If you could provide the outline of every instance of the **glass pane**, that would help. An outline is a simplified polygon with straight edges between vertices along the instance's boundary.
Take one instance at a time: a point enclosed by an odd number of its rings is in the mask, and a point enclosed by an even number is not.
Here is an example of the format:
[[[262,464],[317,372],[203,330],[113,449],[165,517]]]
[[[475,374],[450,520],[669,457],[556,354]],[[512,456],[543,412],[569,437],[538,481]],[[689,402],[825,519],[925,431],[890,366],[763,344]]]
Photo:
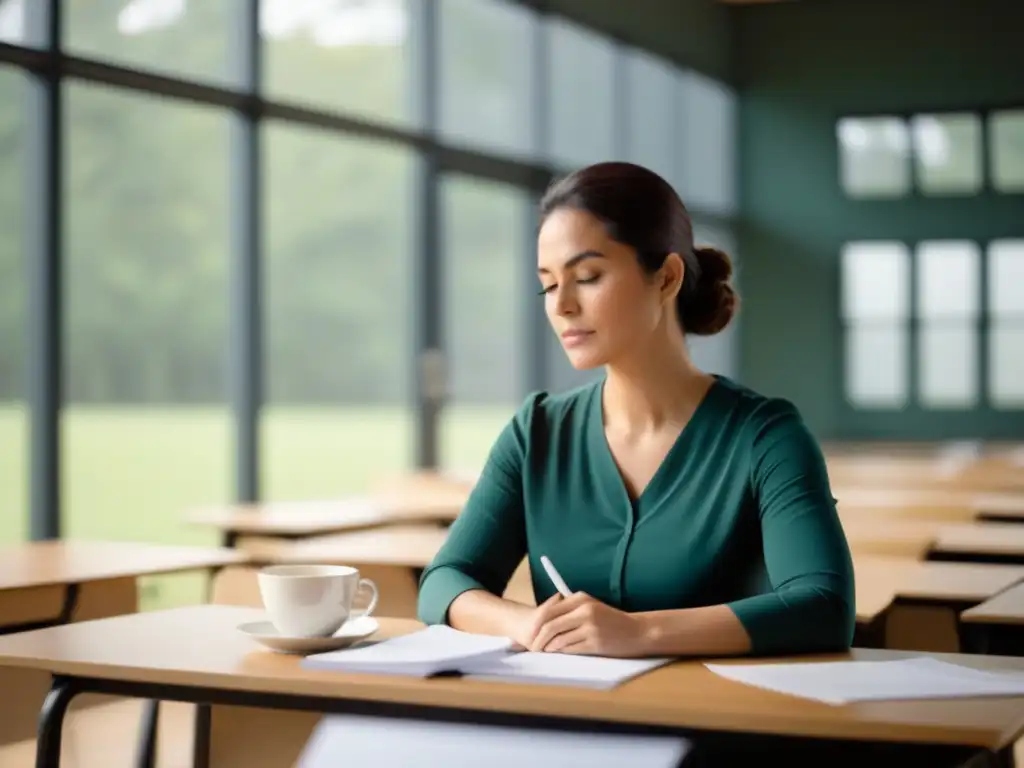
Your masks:
[[[906,404],[908,392],[907,360],[909,347],[907,329],[893,325],[855,325],[847,329],[846,348],[846,390],[848,402],[856,408],[901,408]]]
[[[843,189],[850,197],[897,197],[907,194],[910,189],[909,139],[907,125],[900,118],[879,117],[875,118],[841,118],[836,126],[839,145],[840,175]]]
[[[1024,325],[998,322],[990,328],[990,343],[989,348],[990,362],[989,371],[990,397],[995,407],[1008,408],[1024,408]]]
[[[675,164],[676,146],[679,137],[675,119],[676,74],[674,68],[665,61],[641,51],[630,51],[625,61],[627,82],[626,89],[628,101],[627,116],[627,159],[657,172],[673,185],[676,180]]]
[[[0,42],[27,47],[40,47],[43,40],[43,33],[46,28],[45,17],[46,11],[42,3],[37,0],[0,0]]]
[[[0,66],[0,102],[14,107],[0,111],[0,232],[4,233],[0,240],[0,545],[26,539],[29,531],[27,487],[28,419],[25,387],[27,296],[28,283],[23,239],[24,203],[23,142],[25,137],[24,78],[19,71]]]
[[[900,242],[865,242],[850,242],[843,247],[841,257],[842,311],[844,318],[852,320],[889,320],[909,317],[909,303],[910,259],[908,249]]]
[[[931,408],[950,407],[968,407],[977,403],[977,330],[974,324],[946,323],[939,325],[924,325],[921,329],[919,344],[920,397],[923,405]]]
[[[686,72],[679,79],[680,97],[679,105],[682,127],[680,132],[681,166],[678,172],[681,193],[688,208],[715,213],[730,213],[736,208],[736,96],[724,84],[692,72]]]
[[[550,57],[550,74],[547,106],[551,160],[562,166],[575,167],[612,159],[616,151],[614,129],[615,118],[613,97],[615,77],[615,50],[610,41],[559,17],[553,17],[547,22],[548,42]]]
[[[995,189],[1001,192],[1024,192],[1024,108],[994,113],[990,119],[989,127],[990,147],[990,159],[992,182]]]
[[[332,496],[365,491],[377,476],[405,469],[410,461],[413,423],[410,402],[410,301],[412,277],[410,243],[413,156],[407,149],[271,122],[265,129],[265,228],[266,288],[265,304],[267,405],[261,423],[265,496],[277,500]]]
[[[982,188],[981,125],[979,116],[972,114],[947,114],[943,115],[918,115],[913,120],[913,130],[916,172],[919,187],[925,194],[970,194],[978,192]]]
[[[988,286],[989,290],[988,309],[992,315],[1005,317],[1014,316],[1024,316],[1024,240],[1008,240],[992,241],[988,250],[989,267]]]
[[[448,346],[449,400],[443,412],[441,431],[441,454],[443,465],[454,470],[481,468],[495,438],[523,397],[522,380],[523,323],[521,319],[528,196],[513,188],[460,177],[447,177],[443,180],[444,286],[444,331]]]
[[[450,141],[522,155],[531,155],[535,150],[532,133],[534,68],[537,58],[533,50],[534,28],[538,22],[534,11],[500,0],[442,0],[440,7],[440,54],[441,132]]]
[[[227,502],[231,496],[230,412],[224,403],[228,312],[228,116],[214,109],[71,82],[65,85],[64,180],[66,271],[64,275],[67,407],[63,411],[65,524],[68,537],[140,540],[167,543],[216,544],[215,533],[183,523],[183,513],[192,506]],[[203,600],[205,579],[201,573],[152,579],[144,588],[142,605],[153,607]]]
[[[362,0],[358,2],[295,2],[291,0],[263,0],[260,24],[265,64],[265,91],[269,97],[288,102],[304,102],[317,108],[339,111],[377,120],[408,123],[416,122],[409,80],[412,69],[410,40],[423,0]]]
[[[90,0],[86,2],[62,2],[65,49],[71,53],[191,79],[201,79],[220,82],[234,82],[234,71],[230,65],[230,46],[238,20],[236,0],[206,0],[202,2],[187,2],[183,0]]]
[[[917,289],[918,314],[924,318],[972,318],[978,315],[980,298],[980,250],[977,244],[969,241],[932,241],[920,243],[918,250],[918,266]]]

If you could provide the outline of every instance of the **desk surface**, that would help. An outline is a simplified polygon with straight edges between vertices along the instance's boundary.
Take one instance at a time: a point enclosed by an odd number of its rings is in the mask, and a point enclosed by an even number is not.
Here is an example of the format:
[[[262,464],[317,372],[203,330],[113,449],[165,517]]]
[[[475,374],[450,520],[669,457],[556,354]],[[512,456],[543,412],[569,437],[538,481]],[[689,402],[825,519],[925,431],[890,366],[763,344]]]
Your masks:
[[[693,729],[716,729],[780,735],[973,746],[997,750],[1014,741],[1024,728],[1024,697],[860,703],[836,707],[746,686],[714,675],[697,662],[678,662],[606,691],[452,679],[430,679],[327,672],[300,668],[298,658],[267,652],[236,630],[237,624],[262,616],[256,609],[208,605],[129,615],[0,637],[0,664],[111,680],[198,686],[254,692],[268,692],[543,716],[552,716]],[[1000,657],[937,655],[965,665],[1024,671],[1024,660]],[[384,619],[381,635],[401,634],[421,626],[412,621]],[[858,658],[896,658],[907,653],[857,650],[852,655]],[[198,642],[181,642],[191,634]],[[820,656],[822,661],[844,656]]]
[[[247,559],[243,554],[229,549],[206,547],[171,546],[137,542],[60,540],[56,541],[31,542],[0,548],[0,590],[26,589],[36,587],[71,584],[216,567],[243,562]]]
[[[1024,566],[996,564],[982,564],[951,562],[917,561],[901,558],[881,556],[854,556],[854,565],[858,594],[862,589],[877,590],[873,585],[888,583],[896,597],[947,602],[982,602],[1024,579]]]
[[[426,521],[451,522],[456,518],[465,502],[465,495],[451,491],[426,493],[383,493],[379,495],[332,499],[265,503],[249,505],[212,506],[194,510],[187,515],[188,522],[238,533],[269,536],[311,536],[343,531],[362,529],[404,521]]]
[[[961,613],[961,619],[966,622],[971,623],[1010,625],[1024,625],[1024,582],[1003,591],[980,604]]]
[[[357,566],[378,565],[423,568],[430,564],[448,536],[447,529],[435,524],[396,524],[388,526],[330,536],[318,537],[287,544],[276,552],[274,558],[277,562],[322,563],[333,563]]]
[[[945,525],[940,528],[931,548],[938,552],[992,555],[1007,555],[1024,557],[1024,525],[1017,523],[1005,523],[986,522],[957,525]]]

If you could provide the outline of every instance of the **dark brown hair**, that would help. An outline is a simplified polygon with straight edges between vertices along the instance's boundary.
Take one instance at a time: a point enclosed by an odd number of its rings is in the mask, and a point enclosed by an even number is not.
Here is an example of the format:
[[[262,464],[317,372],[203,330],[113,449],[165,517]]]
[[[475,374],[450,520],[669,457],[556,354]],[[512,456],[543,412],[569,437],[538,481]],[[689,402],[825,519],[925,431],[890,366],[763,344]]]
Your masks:
[[[678,318],[685,332],[697,335],[713,335],[726,327],[736,312],[740,298],[731,282],[733,269],[730,257],[718,248],[694,246],[691,219],[680,197],[666,180],[649,169],[627,162],[605,162],[586,167],[554,182],[546,192],[540,204],[541,223],[557,209],[568,208],[585,211],[602,222],[611,238],[634,249],[641,267],[650,275],[658,271],[670,253],[678,253],[685,263],[685,275],[677,301]]]

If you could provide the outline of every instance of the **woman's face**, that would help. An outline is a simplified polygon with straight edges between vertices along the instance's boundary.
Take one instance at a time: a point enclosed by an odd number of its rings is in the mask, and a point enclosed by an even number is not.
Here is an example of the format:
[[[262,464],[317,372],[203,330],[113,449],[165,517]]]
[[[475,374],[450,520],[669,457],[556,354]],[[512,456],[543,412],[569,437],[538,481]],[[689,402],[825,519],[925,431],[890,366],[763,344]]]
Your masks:
[[[652,277],[644,273],[632,248],[610,238],[603,224],[589,213],[571,209],[558,209],[547,218],[540,230],[538,240],[538,274],[544,296],[547,316],[571,363],[577,369],[587,369],[609,364],[642,348],[662,323],[673,320],[670,308],[676,292],[673,286],[682,283],[682,261],[670,257],[660,272]]]

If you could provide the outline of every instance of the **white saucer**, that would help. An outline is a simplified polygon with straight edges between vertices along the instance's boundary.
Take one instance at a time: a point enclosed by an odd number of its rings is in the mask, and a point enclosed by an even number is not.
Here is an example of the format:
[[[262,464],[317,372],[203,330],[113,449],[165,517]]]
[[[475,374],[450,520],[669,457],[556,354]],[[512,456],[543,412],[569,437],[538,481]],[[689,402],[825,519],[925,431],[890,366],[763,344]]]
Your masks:
[[[377,620],[371,617],[361,617],[345,623],[334,635],[326,637],[290,637],[280,635],[272,623],[266,620],[244,623],[238,626],[238,630],[268,648],[277,652],[295,654],[308,654],[338,650],[352,645],[374,634],[380,628]]]

